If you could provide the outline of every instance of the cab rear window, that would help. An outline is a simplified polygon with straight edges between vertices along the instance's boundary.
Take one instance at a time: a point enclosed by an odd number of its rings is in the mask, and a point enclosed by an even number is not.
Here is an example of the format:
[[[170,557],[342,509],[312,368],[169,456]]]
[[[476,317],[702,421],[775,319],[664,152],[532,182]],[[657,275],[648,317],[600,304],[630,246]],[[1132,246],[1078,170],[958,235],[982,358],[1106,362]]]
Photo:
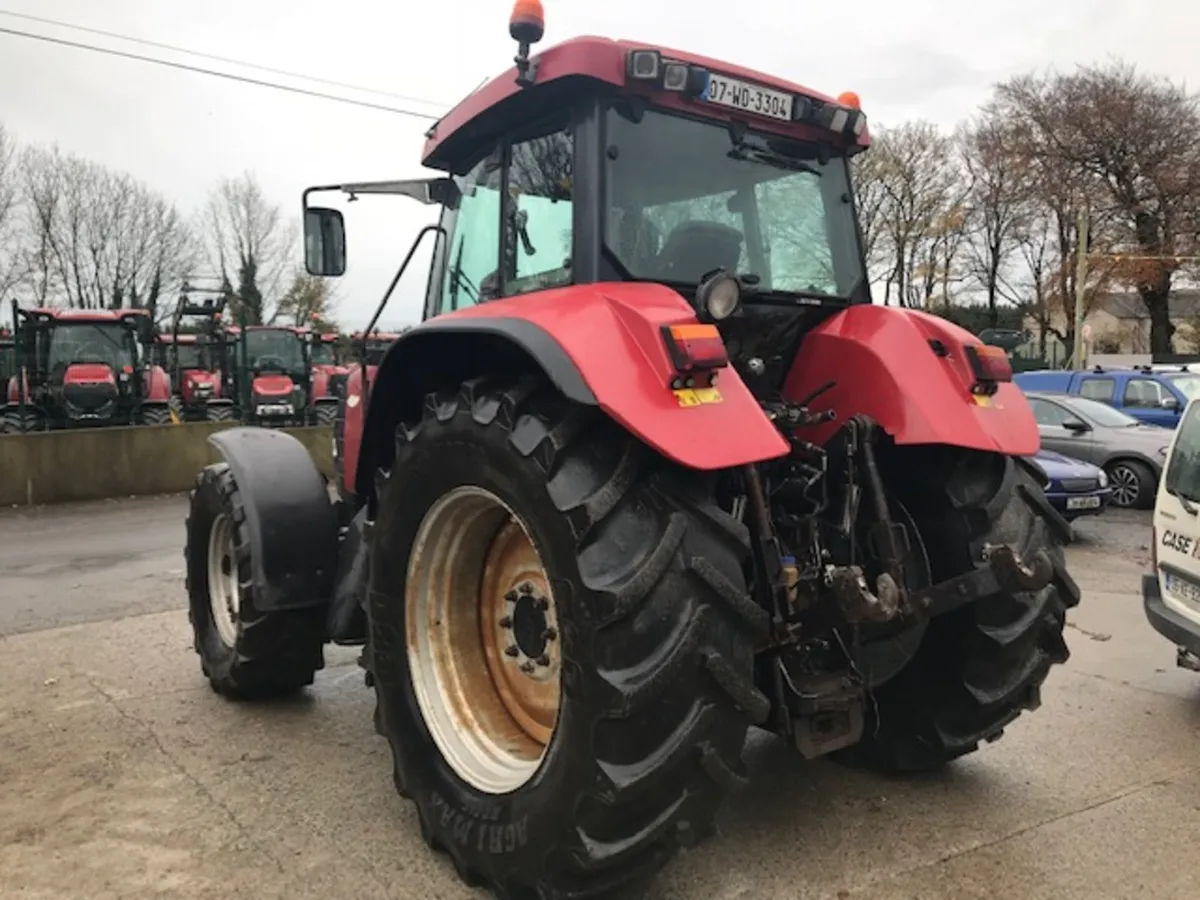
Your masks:
[[[1200,403],[1195,403],[1188,408],[1178,427],[1175,441],[1165,475],[1165,488],[1168,492],[1200,504]]]

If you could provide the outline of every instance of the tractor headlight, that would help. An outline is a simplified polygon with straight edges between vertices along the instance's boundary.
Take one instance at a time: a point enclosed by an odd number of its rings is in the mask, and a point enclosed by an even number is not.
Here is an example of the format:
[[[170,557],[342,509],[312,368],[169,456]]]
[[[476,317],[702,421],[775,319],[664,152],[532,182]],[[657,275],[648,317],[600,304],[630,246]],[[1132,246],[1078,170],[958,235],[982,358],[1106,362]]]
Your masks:
[[[697,289],[696,297],[698,310],[702,316],[712,321],[721,321],[733,315],[740,306],[742,294],[741,287],[736,278],[722,271],[718,272],[701,282]]]

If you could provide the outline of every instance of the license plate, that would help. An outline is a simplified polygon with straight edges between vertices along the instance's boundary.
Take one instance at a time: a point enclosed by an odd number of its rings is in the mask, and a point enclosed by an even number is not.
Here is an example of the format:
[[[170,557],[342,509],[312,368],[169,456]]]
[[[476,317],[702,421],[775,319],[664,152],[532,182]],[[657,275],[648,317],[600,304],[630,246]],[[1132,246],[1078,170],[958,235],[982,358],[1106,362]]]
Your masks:
[[[1071,497],[1066,500],[1066,509],[1071,510],[1094,509],[1101,507],[1101,499],[1098,497]]]
[[[1164,587],[1166,592],[1174,598],[1182,602],[1194,610],[1200,613],[1200,586],[1179,577],[1168,572],[1164,572]]]
[[[793,97],[788,94],[716,74],[710,74],[707,89],[703,98],[711,103],[784,121],[792,121]]]

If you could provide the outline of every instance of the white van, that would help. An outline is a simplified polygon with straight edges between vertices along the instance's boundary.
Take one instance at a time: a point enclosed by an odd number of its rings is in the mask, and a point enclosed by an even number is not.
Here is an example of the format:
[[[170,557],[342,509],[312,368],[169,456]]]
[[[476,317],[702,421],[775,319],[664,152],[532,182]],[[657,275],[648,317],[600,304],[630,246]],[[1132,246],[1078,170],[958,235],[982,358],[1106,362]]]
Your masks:
[[[1175,431],[1158,488],[1153,515],[1152,559],[1154,573],[1143,577],[1144,609],[1150,624],[1177,647],[1178,666],[1200,672],[1200,398],[1190,401]]]

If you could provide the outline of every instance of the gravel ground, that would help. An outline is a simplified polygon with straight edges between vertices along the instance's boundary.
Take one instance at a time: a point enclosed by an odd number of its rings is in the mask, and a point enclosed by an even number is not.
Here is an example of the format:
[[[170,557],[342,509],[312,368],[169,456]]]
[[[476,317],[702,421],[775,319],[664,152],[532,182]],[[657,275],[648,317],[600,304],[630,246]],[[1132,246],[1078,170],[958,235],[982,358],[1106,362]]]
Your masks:
[[[0,896],[22,900],[141,898],[326,900],[330,897],[484,900],[459,882],[449,864],[422,844],[413,808],[392,790],[388,750],[371,728],[372,701],[350,649],[334,649],[312,690],[292,702],[240,707],[214,696],[201,678],[183,608],[181,560],[183,498],[154,498],[0,515],[0,847]],[[718,838],[674,862],[661,876],[653,900],[852,900],[1180,898],[1200,896],[1200,759],[1200,677],[1174,668],[1172,649],[1146,625],[1137,586],[1149,558],[1149,514],[1113,512],[1080,523],[1067,559],[1085,599],[1069,618],[1072,659],[1051,675],[1039,710],[1013,723],[1004,738],[932,778],[881,779],[822,761],[805,764],[772,739],[757,739],[747,751],[754,779],[722,816]]]

